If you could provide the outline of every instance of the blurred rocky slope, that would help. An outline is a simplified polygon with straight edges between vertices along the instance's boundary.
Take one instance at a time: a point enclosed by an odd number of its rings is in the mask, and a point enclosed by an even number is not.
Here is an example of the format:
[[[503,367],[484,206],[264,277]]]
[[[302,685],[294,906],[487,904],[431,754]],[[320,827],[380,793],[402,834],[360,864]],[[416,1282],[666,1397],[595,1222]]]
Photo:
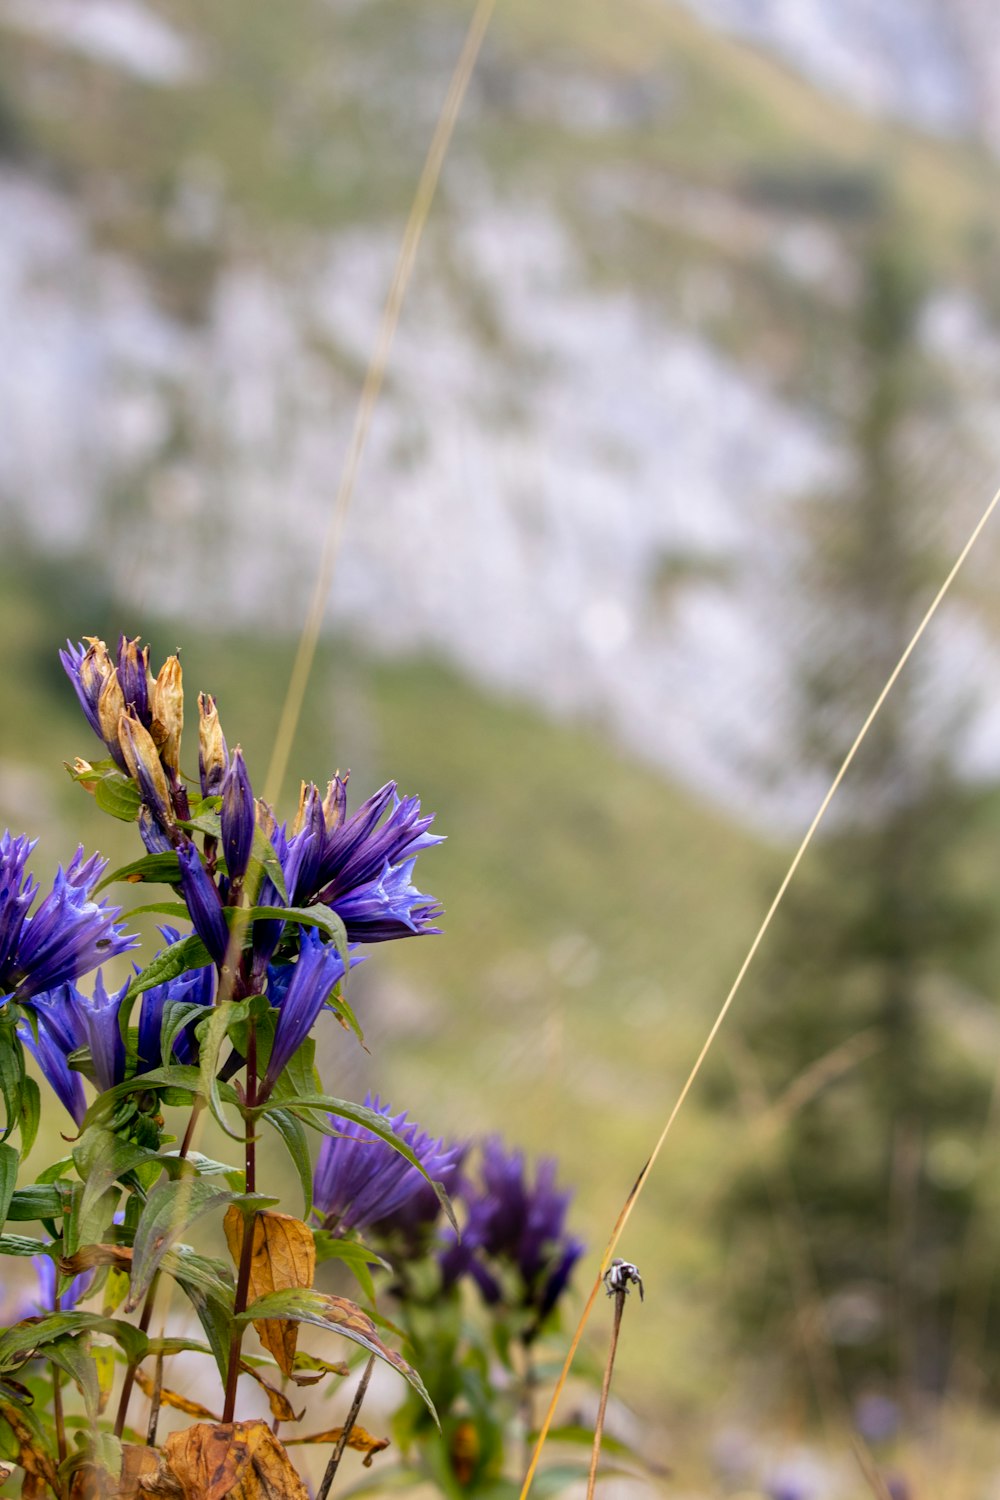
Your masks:
[[[859,229],[890,178],[932,272],[924,335],[944,381],[937,419],[913,442],[914,479],[941,488],[940,545],[950,550],[993,486],[1000,365],[990,274],[998,217],[988,88],[972,78],[995,77],[987,6],[885,5],[878,26],[860,9],[697,0],[698,19],[670,3],[510,4],[500,7],[464,110],[400,326],[338,567],[330,616],[391,651],[432,648],[493,687],[608,724],[631,747],[748,814],[783,735],[785,652],[809,608],[794,587],[807,496],[849,477],[850,347],[845,333],[856,288]],[[440,3],[226,0],[205,10],[179,0],[5,0],[0,7],[0,224],[0,493],[7,544],[56,549],[103,573],[122,602],[298,629],[413,186],[464,30],[466,7]],[[958,700],[1000,673],[991,664],[992,609],[972,592],[938,634],[936,678]],[[1000,762],[994,714],[984,709],[967,727],[966,765],[993,771]],[[830,28],[869,65],[840,88]],[[708,22],[771,45],[812,80],[808,83]],[[872,111],[903,117],[940,137],[873,120]]]

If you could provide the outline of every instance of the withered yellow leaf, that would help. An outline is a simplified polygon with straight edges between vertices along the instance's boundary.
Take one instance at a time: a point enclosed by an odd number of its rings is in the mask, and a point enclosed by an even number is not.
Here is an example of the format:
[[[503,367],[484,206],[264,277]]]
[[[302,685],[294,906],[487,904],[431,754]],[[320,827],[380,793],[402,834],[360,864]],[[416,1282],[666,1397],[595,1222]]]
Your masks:
[[[8,1402],[0,1402],[0,1414],[12,1431],[17,1445],[16,1463],[26,1471],[22,1496],[45,1495],[47,1487],[58,1493],[59,1483],[55,1465],[48,1454],[38,1448],[33,1432],[15,1405]]]
[[[123,1447],[122,1467],[118,1500],[147,1500],[154,1495],[177,1500],[181,1493],[178,1481],[167,1472],[158,1451],[146,1445],[125,1443]],[[163,1474],[163,1484],[157,1489],[155,1476]]]
[[[304,1414],[304,1410],[296,1413],[286,1395],[269,1381],[260,1370],[242,1360],[240,1366],[241,1371],[251,1376],[261,1387],[267,1396],[272,1416],[277,1422],[298,1422]]]
[[[306,1224],[290,1215],[268,1211],[260,1211],[254,1216],[249,1291],[251,1302],[273,1291],[312,1288],[315,1272],[315,1247],[312,1233]],[[262,1344],[274,1358],[284,1375],[292,1374],[298,1334],[298,1324],[288,1319],[255,1320],[254,1325]],[[223,1219],[227,1243],[235,1265],[239,1267],[242,1252],[245,1222],[244,1214],[232,1204]]]
[[[390,1440],[386,1438],[378,1438],[369,1433],[361,1426],[354,1424],[347,1442],[347,1446],[364,1454],[363,1467],[370,1467],[374,1455],[390,1446]],[[287,1444],[326,1444],[332,1446],[340,1441],[343,1430],[341,1426],[323,1432],[286,1439]]]
[[[161,1386],[159,1404],[179,1410],[188,1415],[204,1418],[216,1423],[219,1419],[212,1412],[199,1403]],[[135,1375],[135,1381],[146,1396],[152,1399],[155,1388],[154,1379],[145,1371],[139,1368]]]
[[[263,1421],[222,1424],[200,1424],[169,1436],[164,1445],[166,1465],[179,1483],[183,1500],[308,1500],[308,1493],[281,1442]]]

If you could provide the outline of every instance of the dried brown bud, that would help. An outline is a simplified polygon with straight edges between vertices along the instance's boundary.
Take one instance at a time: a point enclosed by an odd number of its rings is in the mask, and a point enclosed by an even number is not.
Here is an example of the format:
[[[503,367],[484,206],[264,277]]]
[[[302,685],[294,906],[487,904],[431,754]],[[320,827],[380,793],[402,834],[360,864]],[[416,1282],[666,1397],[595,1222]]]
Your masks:
[[[202,794],[206,796],[219,794],[229,762],[228,748],[220,724],[215,699],[209,694],[200,693],[198,698],[199,720],[199,765]]]
[[[132,712],[121,714],[119,722],[119,740],[128,770],[137,783],[143,800],[163,826],[168,827],[174,823],[166,777],[156,746],[150,733]]]
[[[150,705],[152,716],[152,733],[154,741],[159,747],[161,760],[168,770],[175,773],[179,771],[180,747],[183,727],[184,709],[181,665],[177,655],[172,655],[164,662],[150,692]]]

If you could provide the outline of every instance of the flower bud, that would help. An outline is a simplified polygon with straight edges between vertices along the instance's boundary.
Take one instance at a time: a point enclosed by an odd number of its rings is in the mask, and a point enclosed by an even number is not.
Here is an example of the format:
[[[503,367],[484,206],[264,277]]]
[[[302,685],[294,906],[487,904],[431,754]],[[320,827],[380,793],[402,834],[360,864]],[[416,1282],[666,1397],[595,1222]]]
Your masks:
[[[174,823],[166,776],[151,734],[132,711],[125,711],[119,721],[119,740],[128,770],[136,782],[144,801],[163,828],[171,827]]]
[[[327,832],[332,833],[342,825],[346,816],[347,784],[350,774],[349,770],[342,779],[338,772],[328,785],[328,789],[322,805],[323,817]]]
[[[154,740],[159,745],[161,761],[173,774],[179,771],[180,746],[183,727],[184,708],[181,664],[177,656],[173,655],[165,661],[153,685],[150,698],[152,721],[151,730]]]
[[[98,702],[97,712],[101,735],[112,756],[123,769],[126,764],[119,738],[119,725],[125,709],[124,695],[116,672],[112,670],[105,681]]]
[[[118,676],[126,705],[133,710],[145,728],[149,728],[151,720],[149,708],[149,689],[151,680],[148,665],[149,647],[138,650],[139,637],[129,640],[123,636],[119,639],[118,658]]]
[[[221,839],[229,876],[231,882],[241,880],[246,871],[252,850],[255,824],[255,803],[241,748],[236,746],[222,784]]]
[[[203,796],[216,795],[221,791],[222,782],[229,763],[229,753],[219,720],[215,699],[209,694],[200,693],[198,698],[199,720],[199,767],[201,788]]]
[[[87,649],[79,663],[78,676],[79,684],[87,704],[95,716],[102,690],[108,678],[115,670],[104,641],[94,637],[83,637],[87,644]]]

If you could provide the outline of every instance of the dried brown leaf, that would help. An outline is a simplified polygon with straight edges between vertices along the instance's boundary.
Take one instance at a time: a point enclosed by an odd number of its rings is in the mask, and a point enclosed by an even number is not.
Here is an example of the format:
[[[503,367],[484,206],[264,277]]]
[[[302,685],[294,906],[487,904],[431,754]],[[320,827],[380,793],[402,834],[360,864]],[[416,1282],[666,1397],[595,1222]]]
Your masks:
[[[188,1415],[206,1419],[213,1422],[218,1422],[219,1418],[207,1408],[161,1385],[159,1398],[161,1405],[174,1408]],[[145,1371],[139,1368],[135,1375],[135,1381],[146,1396],[152,1399],[155,1388],[155,1380]]]
[[[278,1422],[298,1422],[304,1414],[304,1409],[297,1414],[286,1395],[266,1378],[261,1371],[245,1361],[241,1361],[240,1367],[241,1371],[251,1376],[266,1393],[272,1416]]]
[[[97,1267],[109,1265],[117,1270],[128,1272],[131,1268],[133,1252],[130,1247],[108,1244],[92,1244],[81,1248],[72,1255],[60,1258],[58,1264],[60,1271],[65,1275],[72,1277]]]
[[[166,1473],[161,1456],[157,1450],[146,1445],[125,1443],[123,1447],[122,1471],[120,1481],[119,1500],[143,1500],[147,1496],[177,1497],[181,1494],[179,1483],[173,1477]],[[147,1481],[151,1484],[162,1471],[165,1475],[166,1488],[155,1489],[146,1487]]]
[[[181,1485],[183,1500],[308,1500],[308,1494],[283,1446],[264,1421],[223,1424],[200,1424],[168,1437],[164,1446],[166,1463]]]
[[[73,1470],[68,1491],[68,1500],[117,1500],[121,1493],[119,1481],[103,1466],[89,1461],[84,1461]]]
[[[262,1210],[254,1216],[250,1279],[250,1302],[276,1290],[312,1289],[315,1272],[315,1247],[312,1233],[306,1224],[290,1215]],[[274,1358],[284,1375],[292,1374],[298,1334],[298,1324],[288,1319],[255,1320],[254,1325],[262,1344]],[[246,1219],[238,1207],[231,1205],[224,1218],[224,1228],[229,1249],[236,1266],[240,1264]]]
[[[374,1455],[390,1446],[390,1440],[386,1438],[378,1438],[369,1433],[361,1426],[354,1424],[346,1446],[364,1453],[363,1467],[370,1467]],[[342,1426],[319,1433],[286,1439],[287,1444],[326,1444],[332,1446],[339,1442],[343,1431]]]

